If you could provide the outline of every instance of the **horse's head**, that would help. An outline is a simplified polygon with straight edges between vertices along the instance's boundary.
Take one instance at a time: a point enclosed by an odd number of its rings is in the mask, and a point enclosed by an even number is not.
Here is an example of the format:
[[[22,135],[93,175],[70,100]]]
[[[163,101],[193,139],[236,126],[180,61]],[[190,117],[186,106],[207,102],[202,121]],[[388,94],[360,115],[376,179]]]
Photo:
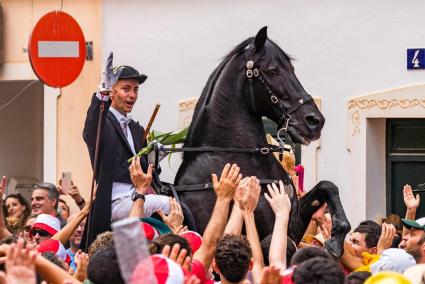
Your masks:
[[[295,74],[294,69],[290,61],[290,57],[283,52],[276,44],[267,38],[267,27],[263,27],[256,36],[246,48],[244,52],[246,60],[246,70],[248,79],[250,86],[250,102],[253,109],[258,115],[267,117],[278,124],[279,129],[287,130],[294,142],[298,142],[304,144],[309,144],[311,141],[319,138],[325,119],[317,107],[312,98],[304,89]]]

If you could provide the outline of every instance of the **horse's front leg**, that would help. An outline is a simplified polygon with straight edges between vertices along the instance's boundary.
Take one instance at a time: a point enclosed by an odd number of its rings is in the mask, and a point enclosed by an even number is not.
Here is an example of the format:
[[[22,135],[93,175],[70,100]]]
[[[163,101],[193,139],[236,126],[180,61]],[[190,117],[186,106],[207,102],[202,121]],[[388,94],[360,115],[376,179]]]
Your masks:
[[[351,227],[349,222],[346,216],[340,200],[338,187],[330,181],[321,181],[310,191],[299,200],[299,206],[297,214],[298,219],[303,221],[304,232],[310,221],[313,214],[326,202],[329,208],[332,218],[332,225],[331,238],[325,242],[325,248],[334,256],[338,258],[342,255],[345,236],[350,231]]]

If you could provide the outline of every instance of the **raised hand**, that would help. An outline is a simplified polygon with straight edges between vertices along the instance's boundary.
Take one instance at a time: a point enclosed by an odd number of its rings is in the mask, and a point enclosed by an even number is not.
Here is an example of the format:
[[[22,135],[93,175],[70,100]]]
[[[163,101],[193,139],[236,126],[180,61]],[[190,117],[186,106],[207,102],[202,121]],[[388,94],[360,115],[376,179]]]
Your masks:
[[[255,209],[257,206],[259,198],[261,192],[261,188],[259,182],[259,180],[255,177],[253,176],[248,179],[246,183],[246,187],[247,187],[239,203],[240,208],[248,213],[253,213]]]
[[[121,68],[114,69],[113,66],[113,54],[111,51],[106,62],[104,71],[102,73],[102,80],[100,88],[100,92],[108,92],[112,91],[112,89],[113,85],[117,82],[121,74],[122,70]]]
[[[136,156],[137,157],[134,157],[129,168],[131,180],[135,187],[137,192],[141,194],[145,194],[147,189],[151,183],[152,181],[152,172],[153,168],[151,164],[149,166],[146,173],[144,173],[141,167],[140,161],[140,157]]]
[[[279,189],[276,184],[268,185],[267,186],[269,194],[265,193],[265,197],[272,209],[276,215],[281,214],[285,214],[289,215],[289,214],[291,207],[291,203],[288,195],[286,192],[282,181],[279,181]]]
[[[173,260],[178,264],[184,269],[187,271],[190,271],[191,259],[191,257],[187,255],[187,250],[185,249],[180,249],[180,245],[176,243],[177,244],[174,244],[172,248],[168,245],[165,245],[162,251],[162,255],[169,258]]]
[[[260,282],[260,284],[280,284],[281,282],[280,269],[276,267],[272,266],[268,267],[266,267],[263,269],[262,276]]]
[[[416,210],[419,206],[420,201],[420,197],[418,193],[416,196],[416,198],[413,194],[412,189],[410,185],[406,184],[403,189],[403,192],[404,202],[408,210]]]
[[[378,241],[377,248],[378,254],[382,253],[383,250],[390,248],[393,242],[396,232],[394,225],[390,224],[382,223],[382,228],[381,235]]]
[[[157,212],[160,216],[164,223],[168,225],[173,232],[174,234],[178,234],[177,231],[179,229],[181,230],[183,228],[180,228],[182,226],[184,218],[182,209],[180,205],[175,198],[173,198],[169,197],[170,211],[170,212],[167,216],[161,209],[157,210]]]
[[[216,174],[212,174],[212,180],[214,191],[217,197],[217,200],[230,202],[233,198],[236,190],[242,178],[242,174],[239,174],[240,168],[236,164],[230,165],[231,164],[226,164],[223,170],[219,181]]]
[[[6,188],[6,176],[3,176],[2,179],[0,186],[0,203],[2,203],[3,199],[3,195]]]
[[[30,283],[28,284],[36,283],[35,260],[37,254],[29,248],[24,248],[24,240],[20,238],[16,244],[11,244],[7,252],[7,256],[5,262],[6,274],[2,273],[0,275],[1,282],[10,284],[13,283]]]
[[[79,190],[77,186],[76,185],[72,185],[69,190],[68,192],[68,196],[69,194],[77,204],[81,204],[83,201],[83,199]]]

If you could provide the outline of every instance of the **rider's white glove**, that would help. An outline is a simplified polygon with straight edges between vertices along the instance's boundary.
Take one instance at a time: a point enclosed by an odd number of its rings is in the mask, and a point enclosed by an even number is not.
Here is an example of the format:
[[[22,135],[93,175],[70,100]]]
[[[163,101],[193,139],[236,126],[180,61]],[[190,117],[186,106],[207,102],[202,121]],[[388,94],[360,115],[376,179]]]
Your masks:
[[[113,63],[113,54],[111,51],[107,59],[104,71],[102,73],[102,80],[99,86],[99,92],[102,93],[108,93],[112,91],[112,89],[113,85],[117,82],[121,74],[122,70],[121,68],[115,68],[115,71],[112,65]]]

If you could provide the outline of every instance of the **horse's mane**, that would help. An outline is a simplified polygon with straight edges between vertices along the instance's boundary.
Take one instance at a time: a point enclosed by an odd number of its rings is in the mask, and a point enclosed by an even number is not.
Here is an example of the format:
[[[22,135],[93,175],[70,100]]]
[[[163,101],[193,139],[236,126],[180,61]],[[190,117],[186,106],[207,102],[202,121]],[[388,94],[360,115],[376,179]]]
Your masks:
[[[229,61],[235,56],[237,56],[244,52],[247,46],[254,41],[254,37],[249,37],[235,47],[228,54],[224,56],[221,62],[218,66],[212,73],[209,78],[206,84],[198,101],[192,118],[192,122],[189,129],[186,140],[185,145],[191,142],[194,135],[194,125],[198,125],[201,121],[202,117],[204,117],[199,114],[204,111],[208,104],[211,98],[216,83],[221,73]],[[279,46],[269,39],[267,39],[264,50],[264,60],[266,64],[267,64],[273,60],[273,58],[279,58],[283,61],[284,60],[291,61],[292,59],[289,55],[284,52]]]

